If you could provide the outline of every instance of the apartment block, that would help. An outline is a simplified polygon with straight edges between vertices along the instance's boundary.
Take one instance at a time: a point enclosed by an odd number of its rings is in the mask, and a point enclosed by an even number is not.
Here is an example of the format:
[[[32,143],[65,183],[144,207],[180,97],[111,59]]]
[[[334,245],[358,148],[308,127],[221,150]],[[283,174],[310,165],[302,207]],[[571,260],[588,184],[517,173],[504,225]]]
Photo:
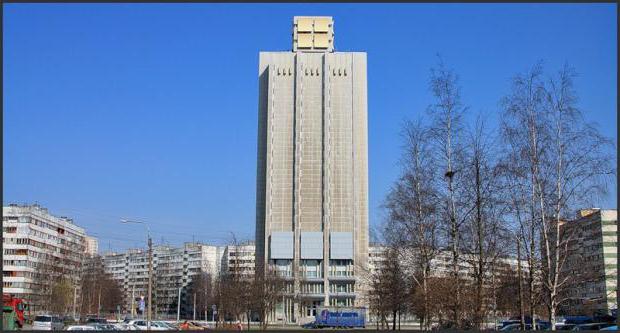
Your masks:
[[[86,254],[90,256],[94,256],[98,254],[98,241],[95,237],[85,236],[85,250]]]
[[[75,286],[79,287],[80,272],[85,255],[87,246],[85,230],[75,224],[71,218],[54,216],[45,208],[37,204],[31,205],[21,205],[12,204],[3,207],[3,231],[2,235],[3,251],[3,292],[25,299],[33,313],[47,310],[42,299],[43,285],[62,277],[70,279]]]
[[[245,244],[225,246],[222,261],[222,272],[225,272],[229,274],[240,274],[242,278],[250,279],[254,277],[256,265],[255,264],[256,252],[254,243],[247,243]]]
[[[563,236],[568,241],[566,261],[562,271],[563,276],[571,276],[575,281],[568,280],[571,285],[567,295],[562,296],[570,298],[560,310],[566,314],[582,314],[591,315],[596,313],[609,314],[613,309],[617,309],[618,253],[618,226],[616,209],[605,209],[591,208],[579,210],[575,219],[570,221],[563,221],[560,229]]]
[[[177,313],[176,306],[180,287],[182,311],[186,312],[190,302],[187,288],[193,279],[200,277],[205,272],[213,277],[217,276],[222,268],[226,248],[198,243],[186,243],[181,247],[159,245],[153,247],[153,276],[152,280],[153,300],[153,311],[156,315],[164,317]],[[122,253],[107,253],[103,255],[105,269],[113,278],[119,282],[125,296],[125,302],[123,306],[123,312],[136,314],[139,300],[143,297],[147,300],[148,288],[148,251],[141,249],[132,249]]]

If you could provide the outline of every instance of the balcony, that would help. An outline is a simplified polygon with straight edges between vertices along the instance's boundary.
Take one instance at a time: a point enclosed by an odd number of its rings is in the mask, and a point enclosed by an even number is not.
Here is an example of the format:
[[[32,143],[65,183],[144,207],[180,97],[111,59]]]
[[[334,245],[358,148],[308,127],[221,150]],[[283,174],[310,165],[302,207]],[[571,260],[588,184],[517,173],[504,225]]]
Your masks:
[[[334,292],[330,291],[329,294],[330,297],[334,297],[336,298],[340,297],[351,298],[355,298],[357,293],[353,292],[352,292],[332,291]]]
[[[328,278],[329,280],[338,281],[356,281],[356,277],[353,274],[353,272],[334,272],[337,273],[331,272]]]

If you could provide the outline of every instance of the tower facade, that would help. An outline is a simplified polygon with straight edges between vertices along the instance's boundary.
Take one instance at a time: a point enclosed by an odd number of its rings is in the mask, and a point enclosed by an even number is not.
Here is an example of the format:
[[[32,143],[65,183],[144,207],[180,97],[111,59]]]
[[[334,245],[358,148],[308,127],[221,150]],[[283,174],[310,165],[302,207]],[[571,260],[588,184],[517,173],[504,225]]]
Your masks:
[[[256,264],[258,270],[275,269],[288,281],[287,293],[276,314],[280,320],[297,321],[313,316],[319,306],[360,306],[360,274],[365,270],[368,256],[368,200],[366,52],[335,52],[333,21],[331,17],[295,17],[293,25],[293,50],[284,52],[261,52],[259,64],[259,95],[256,236]]]

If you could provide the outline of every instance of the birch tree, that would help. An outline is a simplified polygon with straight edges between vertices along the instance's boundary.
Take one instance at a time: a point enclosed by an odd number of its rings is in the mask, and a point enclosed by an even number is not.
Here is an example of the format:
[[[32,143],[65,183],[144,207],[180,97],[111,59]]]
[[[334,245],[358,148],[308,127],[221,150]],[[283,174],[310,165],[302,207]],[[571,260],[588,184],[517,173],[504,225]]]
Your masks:
[[[463,236],[463,248],[466,259],[472,271],[474,292],[471,302],[474,306],[472,310],[472,324],[481,330],[489,309],[488,301],[490,298],[492,272],[501,255],[507,254],[503,251],[508,241],[507,230],[504,224],[503,217],[503,207],[500,200],[502,189],[499,185],[499,172],[496,164],[494,147],[496,143],[492,135],[488,133],[482,120],[478,118],[466,141],[466,146],[464,155],[463,174],[464,199],[472,213],[467,216]]]
[[[547,306],[552,329],[555,329],[556,314],[563,290],[573,284],[576,276],[564,273],[566,258],[570,255],[567,250],[572,235],[561,232],[561,225],[577,208],[589,205],[605,191],[605,179],[613,175],[611,141],[600,134],[594,125],[586,123],[577,105],[577,95],[574,89],[574,71],[566,65],[555,77],[544,79],[541,65],[537,64],[530,72],[515,77],[511,92],[504,100],[502,134],[510,147],[506,165],[511,169],[509,179],[513,185],[513,207],[520,232],[529,243],[526,253],[530,262],[530,308],[532,319],[535,303],[533,286],[537,267],[535,262],[536,242],[540,241],[540,268],[543,300]]]
[[[413,281],[421,291],[411,294],[422,297],[422,323],[430,330],[430,320],[428,282],[431,272],[431,262],[436,257],[438,250],[438,228],[439,222],[437,213],[438,195],[436,188],[436,173],[433,167],[432,150],[428,138],[428,131],[419,120],[415,122],[406,122],[404,128],[404,152],[402,160],[403,174],[396,183],[389,194],[386,205],[389,212],[389,220],[388,224],[393,245],[401,248],[408,253],[404,260]]]
[[[573,234],[562,232],[561,227],[563,220],[578,208],[588,205],[592,206],[593,199],[598,199],[606,190],[606,181],[615,174],[611,151],[612,142],[600,134],[595,126],[586,122],[577,104],[577,96],[574,86],[575,71],[566,64],[556,76],[549,78],[545,91],[545,105],[549,118],[550,129],[549,136],[550,147],[547,161],[549,176],[549,194],[545,193],[544,184],[538,182],[544,257],[543,282],[546,291],[551,323],[555,324],[557,307],[560,303],[559,296],[564,288],[568,287],[574,278],[573,274],[563,274],[566,260],[571,254],[566,250]],[[552,213],[547,218],[546,211]]]
[[[429,106],[428,110],[432,123],[430,131],[430,137],[438,157],[434,164],[443,171],[443,188],[441,192],[444,219],[447,223],[446,229],[447,239],[451,253],[451,275],[453,282],[452,286],[453,290],[452,318],[456,328],[460,328],[461,314],[461,294],[462,282],[459,275],[459,264],[461,260],[461,230],[464,216],[460,215],[459,192],[457,185],[461,179],[460,169],[462,146],[460,134],[462,129],[462,116],[465,109],[462,103],[457,75],[440,61],[437,68],[432,68],[429,85],[435,102]]]

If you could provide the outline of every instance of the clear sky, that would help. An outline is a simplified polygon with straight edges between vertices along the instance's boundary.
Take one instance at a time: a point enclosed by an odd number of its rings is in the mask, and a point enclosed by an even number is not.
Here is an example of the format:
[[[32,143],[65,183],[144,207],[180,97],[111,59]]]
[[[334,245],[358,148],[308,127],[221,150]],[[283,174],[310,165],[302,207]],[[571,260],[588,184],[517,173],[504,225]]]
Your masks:
[[[370,225],[380,224],[383,214],[379,206],[397,175],[401,144],[399,133],[403,120],[421,115],[431,100],[426,84],[437,53],[461,76],[463,98],[473,114],[483,112],[492,123],[497,119],[499,99],[508,91],[510,77],[531,67],[537,61],[542,59],[548,72],[557,71],[566,61],[580,73],[576,84],[586,119],[598,122],[601,132],[617,141],[617,21],[615,4],[267,4],[4,4],[3,202],[40,203],[59,215],[67,215],[100,239],[100,250],[144,246],[143,228],[118,223],[122,217],[149,221],[155,241],[177,244],[194,239],[210,242],[224,242],[232,230],[241,238],[254,238],[256,165],[258,52],[291,49],[291,27],[293,15],[329,15],[335,18],[335,46],[338,51],[368,51]],[[616,183],[600,207],[616,208]]]

